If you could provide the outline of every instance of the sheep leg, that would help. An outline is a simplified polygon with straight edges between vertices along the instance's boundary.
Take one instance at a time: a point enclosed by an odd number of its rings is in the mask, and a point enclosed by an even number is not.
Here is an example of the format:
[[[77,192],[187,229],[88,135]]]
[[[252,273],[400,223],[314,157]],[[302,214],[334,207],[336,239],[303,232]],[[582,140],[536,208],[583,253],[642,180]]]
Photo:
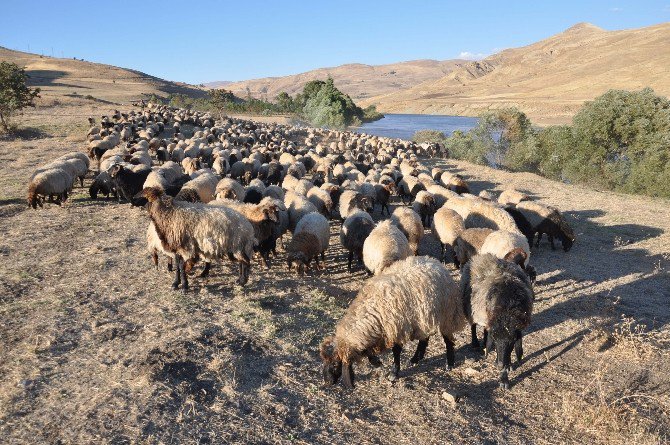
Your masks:
[[[489,335],[488,331],[486,329],[484,332],[483,342],[485,346],[485,348],[484,352],[487,353],[491,352],[493,349],[494,344],[493,337]]]
[[[170,272],[174,271],[173,270],[173,262],[172,258],[168,258],[167,265],[167,270]]]
[[[538,247],[539,247],[540,241],[542,237],[542,232],[538,232],[537,235],[537,240],[535,246]]]
[[[397,380],[399,376],[400,368],[400,360],[402,349],[402,345],[395,343],[392,349],[394,362],[393,366],[389,375],[389,380],[393,382]]]
[[[554,242],[554,237],[552,235],[548,234],[547,235],[547,236],[549,240],[551,247],[552,250],[555,250],[556,248]]]
[[[366,351],[365,354],[370,364],[371,365],[376,368],[378,368],[383,365],[382,364],[381,360],[375,355],[372,352]]]
[[[353,251],[349,251],[348,256],[348,271],[351,272],[352,267],[353,255]]]
[[[515,368],[520,364],[523,357],[523,355],[522,334],[520,330],[515,331],[516,339],[514,346],[514,349],[516,357],[516,361]]]
[[[152,260],[154,264],[155,267],[158,268],[158,255],[157,250],[154,249],[152,252]]]
[[[447,354],[445,370],[450,371],[454,366],[455,362],[455,358],[454,341],[447,335],[443,335],[443,337],[446,347]]]
[[[199,277],[204,278],[208,276],[210,271],[211,265],[211,263],[207,261],[205,264],[203,269],[199,276]]]
[[[188,284],[188,278],[185,267],[185,263],[184,259],[180,257],[179,267],[178,269],[180,274],[182,285],[182,293],[185,294],[188,290],[189,285]]]
[[[354,377],[355,379],[352,363],[346,363],[348,364],[343,363],[342,367],[343,373],[343,383],[346,388],[353,389],[354,387]]]
[[[410,363],[415,364],[422,360],[425,356],[425,352],[427,348],[429,340],[425,339],[426,340],[419,340],[414,356],[410,359]]]
[[[441,248],[440,261],[446,264],[445,249],[445,245],[444,243],[440,243]]]
[[[175,272],[175,278],[172,284],[172,289],[174,290],[178,289],[179,286],[181,282],[180,268],[180,264],[181,258],[179,255],[175,255],[175,261],[176,265]]]
[[[480,344],[477,337],[477,333],[476,324],[473,323],[471,326],[471,346],[476,349],[480,349]],[[486,333],[483,341],[486,342]]]

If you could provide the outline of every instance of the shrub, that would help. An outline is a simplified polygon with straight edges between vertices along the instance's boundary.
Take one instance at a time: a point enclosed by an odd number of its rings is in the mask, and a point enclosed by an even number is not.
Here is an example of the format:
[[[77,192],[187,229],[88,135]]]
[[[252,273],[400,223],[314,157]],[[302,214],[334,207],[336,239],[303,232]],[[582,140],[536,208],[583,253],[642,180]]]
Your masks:
[[[425,143],[423,142],[432,143],[439,143],[444,144],[447,140],[447,136],[442,131],[436,130],[420,130],[415,132],[412,138],[413,141],[417,143]]]
[[[24,69],[13,63],[4,61],[0,63],[0,130],[4,132],[8,131],[9,127],[9,120],[12,114],[28,106],[34,107],[34,99],[39,96],[40,88],[32,89],[27,86],[26,82],[29,77],[26,73]]]

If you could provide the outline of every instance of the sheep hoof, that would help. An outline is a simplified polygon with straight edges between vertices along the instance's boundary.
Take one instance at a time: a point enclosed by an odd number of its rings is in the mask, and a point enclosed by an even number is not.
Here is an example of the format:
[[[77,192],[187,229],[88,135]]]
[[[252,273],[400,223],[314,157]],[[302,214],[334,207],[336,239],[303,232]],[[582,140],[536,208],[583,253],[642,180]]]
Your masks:
[[[171,286],[172,290],[178,290],[179,286],[179,284],[173,283]]]
[[[448,363],[445,363],[445,371],[447,372],[451,372],[453,368],[453,366]]]

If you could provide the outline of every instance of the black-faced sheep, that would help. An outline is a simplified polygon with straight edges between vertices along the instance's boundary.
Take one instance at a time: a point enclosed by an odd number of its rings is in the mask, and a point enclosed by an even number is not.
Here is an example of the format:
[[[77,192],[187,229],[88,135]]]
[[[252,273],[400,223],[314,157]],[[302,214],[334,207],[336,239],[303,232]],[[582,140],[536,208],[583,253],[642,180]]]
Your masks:
[[[127,202],[132,203],[133,201],[133,197],[142,190],[145,182],[151,170],[143,166],[137,166],[133,169],[131,165],[114,164],[108,172],[111,177],[118,195],[118,201],[120,202],[123,197]]]
[[[522,330],[530,325],[534,295],[531,283],[527,275],[517,264],[497,258],[489,254],[475,256],[462,268],[461,289],[464,311],[471,325],[473,347],[479,347],[476,331],[476,325],[484,327],[484,344],[487,351],[495,344],[496,354],[496,364],[501,371],[500,378],[500,386],[505,389],[509,389],[509,380],[508,373],[511,369],[511,353],[514,348],[518,364],[523,356],[522,342]]]
[[[411,362],[417,364],[424,356],[429,338],[438,332],[443,338],[447,349],[446,370],[454,367],[454,334],[463,328],[465,322],[459,290],[446,268],[434,259],[426,257],[410,257],[391,266],[381,275],[369,280],[359,292],[343,317],[337,324],[334,336],[326,338],[321,346],[321,355],[323,362],[323,377],[326,384],[333,385],[342,377],[344,385],[351,389],[354,385],[353,364],[366,356],[374,366],[380,364],[377,354],[391,348],[394,356],[394,363],[390,378],[396,379],[400,371],[400,357],[404,344],[417,339],[419,344]]]
[[[568,252],[571,248],[576,238],[572,229],[561,214],[558,209],[532,201],[523,201],[517,204],[516,208],[526,219],[532,227],[532,235],[529,240],[531,245],[536,232],[537,234],[536,248],[538,246],[543,234],[547,234],[552,250],[555,249],[554,238],[556,237],[561,241],[564,251]]]
[[[424,228],[429,226],[427,225],[437,209],[436,204],[435,197],[430,193],[426,191],[420,191],[416,196],[415,200],[412,204],[412,208],[420,217]]]

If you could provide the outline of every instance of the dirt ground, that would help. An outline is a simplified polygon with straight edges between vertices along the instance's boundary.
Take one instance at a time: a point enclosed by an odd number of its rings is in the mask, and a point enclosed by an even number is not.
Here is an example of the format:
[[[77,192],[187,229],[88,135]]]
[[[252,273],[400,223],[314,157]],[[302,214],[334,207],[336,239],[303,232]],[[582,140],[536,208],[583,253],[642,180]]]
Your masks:
[[[339,223],[332,222],[331,245],[327,252],[327,270],[299,278],[287,271],[281,254],[268,272],[255,263],[248,286],[237,287],[233,270],[226,262],[214,267],[208,280],[192,278],[192,291],[186,295],[172,291],[164,261],[156,271],[145,248],[146,211],[106,200],[90,201],[87,188],[77,188],[65,206],[31,210],[24,201],[30,171],[67,150],[85,149],[86,116],[108,112],[99,105],[75,105],[32,110],[21,119],[21,137],[0,139],[0,436],[3,443],[112,444],[149,443],[312,443],[457,444],[667,443],[670,438],[670,202],[610,193],[550,181],[531,174],[509,173],[455,161],[426,161],[464,174],[477,192],[514,186],[562,209],[578,237],[571,252],[552,251],[545,242],[533,250],[531,261],[538,271],[533,322],[525,338],[526,358],[511,375],[512,390],[498,390],[494,357],[482,357],[469,347],[466,331],[458,337],[455,369],[448,374],[443,370],[444,352],[442,342],[431,342],[424,363],[403,367],[400,380],[393,385],[384,378],[391,361],[387,354],[381,371],[359,364],[355,391],[323,386],[318,348],[366,279],[362,270],[348,274],[345,253],[339,246]],[[436,246],[428,234],[422,244],[421,253],[434,253]]]

